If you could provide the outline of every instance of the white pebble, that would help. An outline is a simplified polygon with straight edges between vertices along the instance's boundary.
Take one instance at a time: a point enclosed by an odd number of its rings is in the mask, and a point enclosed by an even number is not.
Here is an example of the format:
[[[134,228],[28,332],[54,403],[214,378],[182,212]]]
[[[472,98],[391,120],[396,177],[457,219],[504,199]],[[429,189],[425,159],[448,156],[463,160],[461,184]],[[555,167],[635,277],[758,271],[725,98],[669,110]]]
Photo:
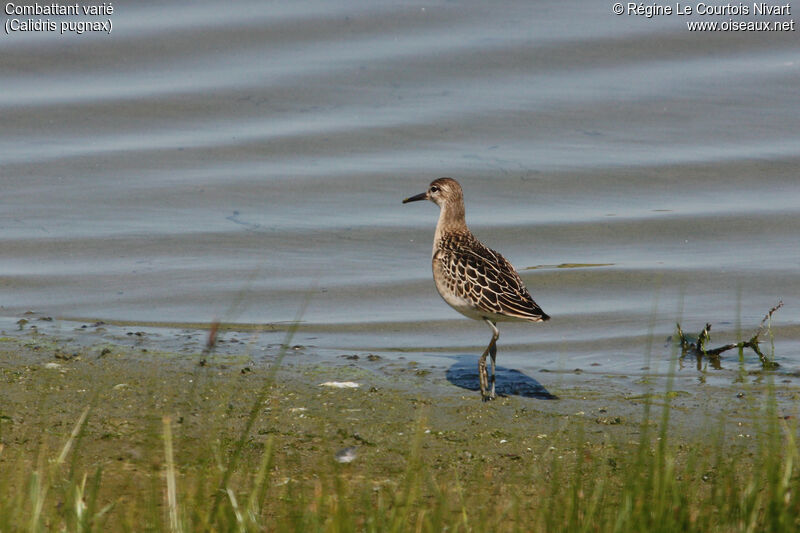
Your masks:
[[[356,388],[360,387],[360,384],[353,382],[344,382],[331,381],[325,382],[320,384],[320,386],[324,386],[336,388]]]

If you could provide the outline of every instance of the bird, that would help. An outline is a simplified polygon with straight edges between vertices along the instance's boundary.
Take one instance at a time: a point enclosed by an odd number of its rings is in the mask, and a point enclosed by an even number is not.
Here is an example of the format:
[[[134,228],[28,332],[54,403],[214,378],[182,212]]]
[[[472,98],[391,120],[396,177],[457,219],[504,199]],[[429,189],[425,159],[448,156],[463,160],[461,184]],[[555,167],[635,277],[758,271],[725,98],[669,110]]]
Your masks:
[[[497,349],[496,344],[499,337],[498,321],[512,321],[543,322],[551,319],[534,300],[512,264],[499,253],[491,249],[478,240],[467,227],[462,187],[454,178],[442,177],[432,181],[425,192],[403,199],[402,204],[424,200],[428,200],[438,205],[440,210],[433,241],[432,262],[433,279],[440,296],[454,309],[468,318],[484,321],[492,330],[491,341],[479,359],[478,370],[481,397],[484,402],[495,399],[495,369]],[[487,355],[491,357],[491,389],[486,364]]]

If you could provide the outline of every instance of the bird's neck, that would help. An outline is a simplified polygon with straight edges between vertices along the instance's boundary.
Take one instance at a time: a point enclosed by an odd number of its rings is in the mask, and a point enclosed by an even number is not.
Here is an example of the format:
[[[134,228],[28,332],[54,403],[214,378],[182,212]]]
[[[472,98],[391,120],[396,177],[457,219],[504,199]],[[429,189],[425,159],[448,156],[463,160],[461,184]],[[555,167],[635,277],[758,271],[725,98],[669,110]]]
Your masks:
[[[441,206],[440,213],[435,232],[433,249],[434,254],[438,248],[443,236],[449,233],[469,233],[465,220],[465,212],[463,203],[458,203],[449,203]]]

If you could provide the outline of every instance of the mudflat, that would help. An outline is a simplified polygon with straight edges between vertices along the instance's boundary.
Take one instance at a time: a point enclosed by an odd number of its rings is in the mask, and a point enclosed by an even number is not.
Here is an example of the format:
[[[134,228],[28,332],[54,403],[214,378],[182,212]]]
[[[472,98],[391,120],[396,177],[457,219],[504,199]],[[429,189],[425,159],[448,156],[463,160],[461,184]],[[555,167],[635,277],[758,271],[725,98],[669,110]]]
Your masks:
[[[141,508],[152,509],[151,524],[165,516],[165,468],[174,469],[179,493],[207,502],[218,490],[219,477],[234,454],[239,462],[228,480],[233,494],[247,491],[268,449],[268,487],[284,495],[263,505],[260,517],[280,523],[292,513],[286,494],[308,494],[305,506],[333,480],[344,480],[353,494],[392,494],[403,486],[413,463],[433,481],[422,492],[432,499],[431,486],[453,487],[458,479],[462,489],[488,507],[512,500],[535,506],[562,463],[565,473],[584,461],[603,469],[611,490],[624,484],[626,465],[636,464],[639,449],[657,447],[660,439],[668,440],[675,465],[696,464],[698,450],[714,450],[727,456],[740,454],[745,471],[761,434],[777,419],[791,434],[799,388],[772,378],[769,372],[728,385],[707,384],[687,390],[670,388],[668,376],[639,381],[644,393],[630,393],[618,379],[565,373],[549,400],[509,395],[484,404],[476,391],[455,385],[440,372],[423,369],[414,359],[387,361],[376,356],[344,354],[340,361],[318,360],[292,347],[258,359],[249,356],[188,354],[148,351],[125,345],[76,346],[44,336],[31,335],[0,340],[0,464],[6,501],[25,505],[29,473],[57,469],[50,481],[58,486],[68,476],[98,476],[95,508],[109,508],[102,518],[110,525],[137,527]],[[56,521],[65,501],[56,497],[45,501],[43,512]],[[165,455],[165,430],[169,433],[174,458]],[[483,495],[473,482],[493,487],[490,495]],[[693,470],[681,474],[702,477],[705,471]]]

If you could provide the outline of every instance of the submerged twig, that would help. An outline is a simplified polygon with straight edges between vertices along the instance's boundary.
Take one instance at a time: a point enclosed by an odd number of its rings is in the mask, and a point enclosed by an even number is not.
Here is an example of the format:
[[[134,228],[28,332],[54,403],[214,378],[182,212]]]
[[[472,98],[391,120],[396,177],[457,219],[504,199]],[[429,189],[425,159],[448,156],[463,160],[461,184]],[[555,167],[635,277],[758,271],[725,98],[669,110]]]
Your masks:
[[[779,367],[778,363],[768,358],[760,349],[760,337],[769,331],[772,314],[783,306],[783,302],[779,301],[776,305],[771,308],[762,320],[759,327],[749,340],[733,344],[728,344],[712,349],[706,348],[706,344],[710,339],[711,324],[707,323],[694,342],[687,337],[682,330],[679,323],[676,325],[677,333],[682,352],[682,358],[691,353],[697,357],[697,363],[699,369],[703,356],[707,357],[714,369],[721,369],[720,354],[728,350],[749,348],[757,354],[764,369],[773,369]]]
[[[202,357],[198,364],[200,366],[205,366],[207,363],[207,357],[211,355],[216,348],[218,331],[220,326],[220,320],[214,320],[210,325],[205,347],[202,352]]]

